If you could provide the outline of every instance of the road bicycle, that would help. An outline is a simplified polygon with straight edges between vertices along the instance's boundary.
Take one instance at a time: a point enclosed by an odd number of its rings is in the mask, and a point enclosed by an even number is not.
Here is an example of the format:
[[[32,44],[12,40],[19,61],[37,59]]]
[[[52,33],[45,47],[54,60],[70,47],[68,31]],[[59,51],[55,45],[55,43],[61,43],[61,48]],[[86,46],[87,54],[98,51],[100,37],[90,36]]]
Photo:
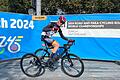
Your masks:
[[[22,72],[26,75],[30,77],[37,77],[41,75],[45,72],[46,69],[49,69],[51,71],[56,71],[54,70],[58,69],[59,66],[61,66],[61,70],[66,74],[69,76],[74,77],[79,77],[83,74],[84,70],[84,64],[80,58],[81,57],[79,57],[76,55],[72,53],[70,53],[70,49],[71,47],[75,42],[75,40],[71,41],[73,42],[69,41],[66,43],[68,44],[64,44],[61,48],[60,46],[56,54],[57,58],[58,59],[54,59],[56,60],[52,62],[50,60],[50,49],[54,48],[53,47],[53,46],[51,47],[47,46],[47,43],[45,43],[45,48],[42,48],[38,49],[33,53],[28,53],[24,55],[21,59],[20,64]]]

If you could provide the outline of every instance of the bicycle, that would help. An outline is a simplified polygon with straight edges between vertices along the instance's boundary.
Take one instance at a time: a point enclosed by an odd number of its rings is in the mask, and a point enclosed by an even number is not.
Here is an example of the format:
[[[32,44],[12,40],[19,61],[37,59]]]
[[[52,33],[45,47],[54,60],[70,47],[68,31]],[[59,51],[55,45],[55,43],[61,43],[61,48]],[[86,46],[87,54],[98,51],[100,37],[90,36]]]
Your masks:
[[[36,77],[42,75],[45,71],[46,67],[47,68],[51,71],[55,71],[59,66],[58,64],[56,65],[55,63],[57,62],[58,63],[60,59],[61,65],[61,70],[66,74],[69,76],[74,77],[79,77],[83,74],[84,70],[84,64],[80,58],[81,57],[79,57],[76,55],[69,52],[70,48],[75,42],[75,40],[72,42],[68,41],[66,45],[65,43],[63,47],[59,47],[59,49],[63,51],[58,55],[57,56],[57,61],[53,62],[54,63],[50,62],[49,63],[51,65],[48,65],[48,62],[50,57],[50,51],[49,51],[52,47],[47,46],[46,42],[45,44],[46,44],[45,48],[41,48],[36,50],[34,54],[30,53],[26,54],[21,58],[20,65],[23,73],[30,77]],[[30,59],[29,62],[28,60],[28,65],[32,65],[30,66],[25,69],[24,68],[24,64],[23,66],[24,60],[27,60]],[[32,67],[34,67],[36,68],[32,70],[31,68],[32,72],[28,73],[29,72],[27,70]],[[25,62],[25,66],[27,65]],[[32,58],[33,59],[31,59],[29,58]],[[74,70],[76,71],[73,71]]]

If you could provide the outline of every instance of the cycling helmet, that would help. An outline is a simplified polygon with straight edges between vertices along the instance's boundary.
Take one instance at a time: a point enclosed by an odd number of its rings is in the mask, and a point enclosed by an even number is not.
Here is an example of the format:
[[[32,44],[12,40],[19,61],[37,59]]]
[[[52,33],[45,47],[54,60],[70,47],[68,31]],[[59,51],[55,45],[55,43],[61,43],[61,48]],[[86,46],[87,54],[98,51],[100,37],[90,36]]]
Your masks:
[[[64,16],[60,16],[59,19],[62,24],[64,24],[66,22],[66,18]]]

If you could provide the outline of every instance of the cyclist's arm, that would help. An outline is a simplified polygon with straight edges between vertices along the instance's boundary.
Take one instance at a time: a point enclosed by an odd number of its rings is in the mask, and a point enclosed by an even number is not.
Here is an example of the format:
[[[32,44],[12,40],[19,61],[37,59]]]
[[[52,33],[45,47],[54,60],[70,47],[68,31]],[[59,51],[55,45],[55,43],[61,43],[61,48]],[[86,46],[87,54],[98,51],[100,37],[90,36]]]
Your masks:
[[[68,42],[69,39],[64,36],[61,29],[58,30],[60,31],[58,31],[62,39],[67,40]]]

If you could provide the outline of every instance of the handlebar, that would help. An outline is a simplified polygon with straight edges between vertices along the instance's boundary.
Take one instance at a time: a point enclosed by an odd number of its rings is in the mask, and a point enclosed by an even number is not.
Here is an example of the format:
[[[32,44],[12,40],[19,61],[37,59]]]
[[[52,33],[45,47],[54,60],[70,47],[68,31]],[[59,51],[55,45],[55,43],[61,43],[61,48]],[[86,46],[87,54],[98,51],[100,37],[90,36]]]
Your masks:
[[[68,49],[74,44],[75,44],[75,40],[70,40],[66,43],[68,44],[64,44],[64,46],[67,50]]]
[[[74,42],[75,45],[75,40],[69,40],[67,44],[70,44],[68,45],[72,46]]]

